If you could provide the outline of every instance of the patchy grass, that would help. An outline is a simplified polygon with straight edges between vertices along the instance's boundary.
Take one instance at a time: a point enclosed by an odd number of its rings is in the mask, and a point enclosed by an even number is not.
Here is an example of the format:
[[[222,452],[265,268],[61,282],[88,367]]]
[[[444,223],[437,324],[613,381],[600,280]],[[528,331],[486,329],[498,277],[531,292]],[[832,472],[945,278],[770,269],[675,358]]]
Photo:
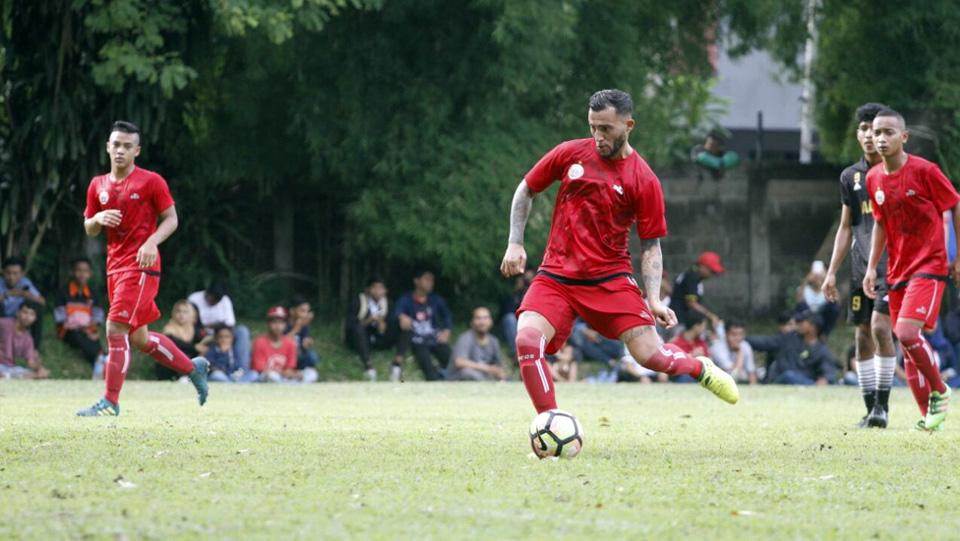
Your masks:
[[[955,494],[960,488],[956,465],[960,420],[952,419],[944,431],[933,435],[909,430],[918,415],[907,390],[894,390],[891,429],[860,431],[849,428],[862,414],[855,388],[792,388],[773,386],[744,388],[742,403],[730,407],[693,385],[565,385],[558,388],[561,406],[578,415],[586,432],[584,453],[572,461],[540,461],[530,458],[525,430],[533,414],[521,384],[328,383],[309,386],[213,386],[209,405],[198,409],[190,385],[132,381],[124,388],[121,418],[79,419],[72,412],[98,398],[103,388],[96,382],[1,382],[0,390],[0,539],[542,539],[955,538],[960,527]]]

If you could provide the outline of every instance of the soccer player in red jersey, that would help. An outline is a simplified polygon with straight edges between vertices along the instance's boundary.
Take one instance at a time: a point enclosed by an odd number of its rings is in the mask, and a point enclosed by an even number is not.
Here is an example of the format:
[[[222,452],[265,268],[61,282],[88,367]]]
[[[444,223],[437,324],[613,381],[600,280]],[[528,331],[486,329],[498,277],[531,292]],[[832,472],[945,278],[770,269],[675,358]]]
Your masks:
[[[105,368],[106,393],[102,399],[91,407],[78,411],[77,416],[119,416],[119,394],[129,366],[131,344],[160,363],[181,374],[187,375],[197,390],[200,406],[205,403],[208,392],[207,379],[208,362],[201,357],[190,360],[166,335],[149,331],[147,325],[159,318],[160,313],[154,302],[159,287],[160,261],[158,246],[174,232],[178,225],[177,213],[166,181],[158,174],[135,166],[134,161],[141,151],[139,130],[133,123],[118,121],[113,124],[106,149],[111,161],[111,173],[92,178],[88,189],[84,227],[88,236],[98,236],[106,227],[107,239],[107,271],[109,310],[106,327],[109,353]]]
[[[893,329],[903,348],[908,383],[924,417],[916,425],[922,430],[940,430],[947,414],[951,390],[942,380],[929,344],[922,335],[922,330],[933,330],[936,326],[943,291],[950,274],[960,284],[960,258],[948,269],[943,221],[943,212],[953,210],[954,227],[960,230],[960,196],[938,166],[920,157],[908,154],[902,149],[909,136],[903,117],[893,109],[885,108],[878,112],[873,121],[873,139],[883,161],[871,168],[867,175],[867,186],[876,223],[872,233],[870,258],[863,282],[864,291],[871,298],[876,298],[877,267],[885,246],[888,254],[887,283],[889,287],[889,307]]]
[[[560,180],[548,245],[538,272],[517,311],[519,317],[516,346],[522,380],[538,413],[558,407],[545,355],[557,352],[569,336],[576,314],[605,337],[623,340],[635,360],[648,368],[671,375],[688,375],[722,399],[733,404],[740,398],[735,381],[706,357],[693,358],[673,344],[663,344],[654,329],[657,322],[669,328],[677,323],[675,313],[661,302],[659,295],[663,267],[659,239],[667,234],[663,196],[659,179],[627,141],[634,124],[632,97],[621,90],[599,90],[589,99],[588,122],[592,138],[565,141],[547,153],[521,181],[512,200],[509,243],[500,268],[505,277],[523,273],[527,258],[522,241],[533,197]],[[640,240],[641,275],[647,302],[635,279],[628,246],[630,227],[636,224]]]

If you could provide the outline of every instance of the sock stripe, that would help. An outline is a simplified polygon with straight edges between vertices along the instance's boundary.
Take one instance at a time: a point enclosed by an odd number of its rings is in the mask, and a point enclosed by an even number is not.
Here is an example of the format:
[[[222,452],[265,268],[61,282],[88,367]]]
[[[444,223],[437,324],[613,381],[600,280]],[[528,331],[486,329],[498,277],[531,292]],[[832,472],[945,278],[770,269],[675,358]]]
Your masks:
[[[896,357],[881,357],[877,356],[878,366],[878,389],[884,390],[888,390],[892,387],[896,366]]]

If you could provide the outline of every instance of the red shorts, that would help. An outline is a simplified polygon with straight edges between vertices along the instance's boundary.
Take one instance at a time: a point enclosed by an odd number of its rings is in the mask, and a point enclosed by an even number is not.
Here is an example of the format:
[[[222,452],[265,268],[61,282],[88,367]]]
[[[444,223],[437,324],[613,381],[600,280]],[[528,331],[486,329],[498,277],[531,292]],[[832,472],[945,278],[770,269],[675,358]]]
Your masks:
[[[541,274],[535,277],[516,313],[518,317],[525,311],[535,312],[546,318],[555,329],[555,335],[546,347],[546,353],[555,353],[562,347],[571,333],[574,320],[577,314],[593,329],[609,339],[618,339],[625,331],[638,326],[653,326],[657,323],[649,310],[642,293],[632,276],[620,276],[595,285],[575,285],[565,284]]]
[[[919,320],[923,322],[923,329],[930,331],[935,330],[941,304],[942,294],[947,285],[944,281],[926,278],[914,278],[904,287],[889,290],[889,306],[892,325],[896,325],[898,318]]]
[[[108,320],[128,325],[133,330],[157,320],[160,316],[160,312],[155,303],[155,298],[158,292],[160,278],[158,274],[141,271],[122,271],[108,276],[108,297],[109,305]]]

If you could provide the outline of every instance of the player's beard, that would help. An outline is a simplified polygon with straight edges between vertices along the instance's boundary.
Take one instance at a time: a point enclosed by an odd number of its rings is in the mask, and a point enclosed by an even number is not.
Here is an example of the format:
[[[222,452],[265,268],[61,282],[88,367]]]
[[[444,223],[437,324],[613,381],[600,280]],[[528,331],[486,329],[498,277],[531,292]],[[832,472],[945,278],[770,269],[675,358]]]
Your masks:
[[[613,158],[617,156],[623,147],[627,139],[627,134],[624,132],[621,136],[614,140],[608,153],[600,153],[605,158]]]

